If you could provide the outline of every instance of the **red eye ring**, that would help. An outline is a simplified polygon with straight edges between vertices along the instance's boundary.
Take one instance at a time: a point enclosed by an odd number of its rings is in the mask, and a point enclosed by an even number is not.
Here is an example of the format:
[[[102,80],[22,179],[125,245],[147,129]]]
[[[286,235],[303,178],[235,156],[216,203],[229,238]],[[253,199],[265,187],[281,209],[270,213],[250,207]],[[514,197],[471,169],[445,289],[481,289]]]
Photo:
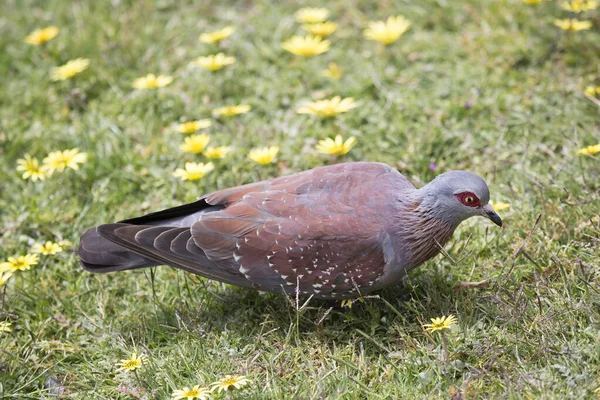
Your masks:
[[[471,192],[463,192],[461,193],[455,194],[455,196],[462,204],[466,206],[476,208],[481,206],[479,198],[473,193]]]

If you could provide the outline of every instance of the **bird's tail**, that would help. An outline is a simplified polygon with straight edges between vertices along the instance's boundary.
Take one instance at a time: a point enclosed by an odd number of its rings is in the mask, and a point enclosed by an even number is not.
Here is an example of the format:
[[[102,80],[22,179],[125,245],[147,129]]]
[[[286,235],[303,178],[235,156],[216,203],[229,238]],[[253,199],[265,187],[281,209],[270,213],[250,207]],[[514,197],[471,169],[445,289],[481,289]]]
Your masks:
[[[85,270],[96,273],[102,273],[148,267],[158,265],[157,262],[147,259],[101,236],[96,227],[87,231],[81,238],[79,248],[80,263]]]

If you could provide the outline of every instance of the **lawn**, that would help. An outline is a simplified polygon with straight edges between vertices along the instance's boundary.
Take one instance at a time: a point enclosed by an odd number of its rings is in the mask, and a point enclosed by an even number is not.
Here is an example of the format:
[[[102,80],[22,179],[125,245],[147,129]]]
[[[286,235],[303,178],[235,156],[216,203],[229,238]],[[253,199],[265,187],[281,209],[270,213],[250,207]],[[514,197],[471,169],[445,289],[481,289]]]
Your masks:
[[[228,375],[247,377],[249,384],[227,393],[213,392],[212,397],[247,399],[490,399],[579,399],[600,396],[600,154],[577,154],[580,149],[600,143],[600,43],[600,9],[586,11],[576,18],[593,22],[589,30],[563,31],[553,21],[574,16],[553,1],[528,4],[521,0],[330,1],[325,4],[338,28],[330,37],[331,49],[308,59],[281,48],[294,35],[306,35],[294,16],[299,7],[324,6],[323,2],[128,0],[97,1],[3,0],[0,13],[0,262],[41,251],[39,244],[59,243],[63,251],[39,255],[38,263],[0,283],[0,320],[7,331],[0,333],[0,398],[166,399],[183,387],[210,385]],[[390,164],[419,186],[448,169],[467,169],[484,177],[505,224],[502,229],[479,217],[460,225],[444,253],[409,274],[406,283],[345,306],[320,300],[297,304],[296,299],[229,286],[166,267],[99,275],[82,270],[75,252],[80,235],[89,227],[181,204],[211,191],[329,164],[351,161],[376,161]],[[209,119],[212,125],[197,132],[209,134],[211,146],[231,146],[222,159],[184,152],[179,148],[188,135],[178,132],[178,123]],[[49,164],[69,148],[82,153],[71,165],[41,180],[24,179],[17,162],[27,155]],[[413,24],[396,42],[385,45],[362,36],[370,21],[402,15]],[[296,112],[310,101],[353,97],[356,107],[329,119]],[[340,157],[318,153],[317,142],[338,135],[356,138],[356,146]],[[183,180],[173,174],[190,162],[211,163],[215,167],[199,180]],[[222,52],[236,61],[212,73],[193,62],[199,57]],[[69,79],[57,80],[54,68],[78,58],[89,59],[88,67]],[[173,77],[172,83],[156,89],[135,89],[132,83],[150,73]],[[247,156],[251,148],[277,145],[280,150],[273,162],[259,165]],[[41,46],[24,42],[32,30],[56,25],[59,34]],[[444,331],[427,332],[422,325],[453,313],[458,322]],[[198,35],[231,26],[236,30],[219,43],[202,43]],[[148,358],[136,371],[119,370],[118,362],[135,352]],[[250,111],[231,117],[213,114],[219,106],[250,105]],[[487,287],[460,289],[460,282],[486,280]]]

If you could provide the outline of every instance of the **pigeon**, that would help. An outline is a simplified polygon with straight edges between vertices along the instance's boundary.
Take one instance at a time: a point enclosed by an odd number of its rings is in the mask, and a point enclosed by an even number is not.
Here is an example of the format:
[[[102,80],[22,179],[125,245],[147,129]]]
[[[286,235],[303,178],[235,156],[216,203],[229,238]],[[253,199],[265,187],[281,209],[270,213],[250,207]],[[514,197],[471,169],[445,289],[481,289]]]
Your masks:
[[[162,265],[167,265],[211,279],[242,287],[292,295],[334,300],[359,297],[402,281],[410,270],[424,263],[438,254],[461,222],[473,216],[483,216],[501,227],[502,220],[489,203],[489,188],[481,177],[469,171],[450,171],[439,175],[429,183],[418,189],[403,175],[387,164],[371,162],[350,162],[316,168],[289,175],[221,190],[201,196],[194,202],[114,223],[100,225],[89,230],[81,237],[78,253],[82,267],[87,271],[102,273]]]

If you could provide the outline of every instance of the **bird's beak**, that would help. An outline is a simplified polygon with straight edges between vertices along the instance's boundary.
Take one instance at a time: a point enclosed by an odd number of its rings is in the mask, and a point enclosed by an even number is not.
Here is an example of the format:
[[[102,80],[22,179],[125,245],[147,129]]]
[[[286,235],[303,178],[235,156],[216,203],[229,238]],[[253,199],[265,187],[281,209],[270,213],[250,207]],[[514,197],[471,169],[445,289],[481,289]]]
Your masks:
[[[483,212],[483,216],[484,216],[500,227],[502,227],[502,220],[500,216],[496,213],[494,209],[490,204],[486,204],[486,205],[482,207]]]

